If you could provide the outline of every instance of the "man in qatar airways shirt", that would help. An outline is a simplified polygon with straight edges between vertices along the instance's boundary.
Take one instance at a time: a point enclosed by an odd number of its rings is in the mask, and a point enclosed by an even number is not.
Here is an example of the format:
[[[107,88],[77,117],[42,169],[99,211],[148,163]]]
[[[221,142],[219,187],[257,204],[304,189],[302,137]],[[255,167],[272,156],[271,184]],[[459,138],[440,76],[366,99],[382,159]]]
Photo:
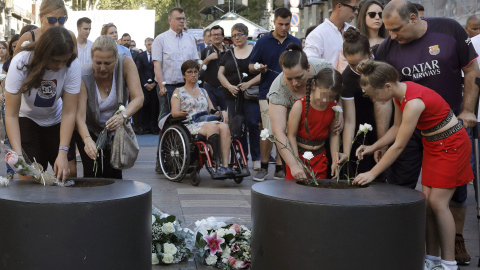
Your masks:
[[[464,128],[472,128],[476,123],[476,118],[474,112],[478,94],[478,88],[475,82],[475,78],[480,76],[479,68],[475,60],[478,56],[466,32],[458,22],[445,18],[427,18],[422,20],[418,16],[418,12],[412,3],[401,0],[393,0],[384,9],[384,21],[386,29],[390,32],[390,36],[380,46],[376,55],[376,60],[384,61],[394,66],[401,75],[403,81],[413,81],[436,91],[445,99],[459,119],[463,119]],[[421,170],[423,149],[420,131],[417,129],[405,149],[397,160],[387,171],[387,182],[415,188]],[[462,233],[465,216],[467,194],[466,185],[457,188],[451,202],[451,209],[455,220],[457,237],[455,242],[456,248],[456,259],[459,264],[469,264],[470,257],[465,249]],[[383,112],[376,115],[377,121],[385,124],[389,122],[391,114]],[[462,70],[466,76],[462,83]]]

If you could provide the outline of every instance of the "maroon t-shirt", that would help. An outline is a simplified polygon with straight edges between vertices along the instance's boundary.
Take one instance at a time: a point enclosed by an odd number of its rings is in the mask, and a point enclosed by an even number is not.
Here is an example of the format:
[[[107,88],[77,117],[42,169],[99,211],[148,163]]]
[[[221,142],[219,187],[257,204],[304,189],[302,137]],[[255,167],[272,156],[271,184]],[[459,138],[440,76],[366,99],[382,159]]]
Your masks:
[[[452,19],[444,18],[427,18],[428,27],[426,32],[422,37],[407,44],[400,44],[389,37],[380,45],[376,55],[376,60],[384,61],[395,67],[401,76],[401,81],[412,81],[419,84],[434,90],[449,104],[453,111],[458,113],[462,103],[462,92],[463,90],[461,69],[466,67],[472,63],[478,56],[466,32],[460,24]]]

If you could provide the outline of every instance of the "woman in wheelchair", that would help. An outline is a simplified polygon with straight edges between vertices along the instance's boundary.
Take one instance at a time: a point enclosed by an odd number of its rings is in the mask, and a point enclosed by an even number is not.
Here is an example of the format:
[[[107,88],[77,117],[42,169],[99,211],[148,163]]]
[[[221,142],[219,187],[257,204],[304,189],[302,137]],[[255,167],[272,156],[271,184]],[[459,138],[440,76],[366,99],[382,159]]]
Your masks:
[[[197,87],[200,66],[196,60],[187,60],[182,64],[181,69],[182,74],[185,80],[185,85],[174,90],[171,100],[171,113],[173,118],[182,117],[190,118],[197,113],[214,110],[212,103],[209,98],[207,93],[204,89]],[[217,121],[205,122],[207,121],[200,122],[190,121],[186,126],[189,131],[192,135],[200,134],[206,137],[215,155],[221,155],[221,164],[217,170],[217,174],[222,175],[236,175],[235,171],[228,167],[228,160],[230,152],[231,142],[231,136],[229,128],[226,123]],[[222,112],[225,120],[226,114]],[[215,113],[219,115],[220,111]]]

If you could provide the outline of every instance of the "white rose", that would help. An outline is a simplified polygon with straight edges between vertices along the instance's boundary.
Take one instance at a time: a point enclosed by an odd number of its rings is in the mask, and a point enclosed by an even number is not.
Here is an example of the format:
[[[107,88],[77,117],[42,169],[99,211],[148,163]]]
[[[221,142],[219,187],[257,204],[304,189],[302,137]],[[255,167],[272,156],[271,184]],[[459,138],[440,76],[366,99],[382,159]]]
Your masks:
[[[235,268],[240,269],[241,269],[243,265],[243,261],[239,261],[237,260],[235,264]]]
[[[157,255],[156,253],[152,253],[152,265],[159,264],[159,260]]]
[[[198,84],[201,84],[202,82],[202,80],[198,80]]]
[[[162,224],[162,232],[166,233],[166,234],[170,233],[174,233],[175,232],[175,228],[173,224],[174,223],[169,222]]]
[[[358,133],[364,132],[365,128],[363,124],[360,124],[359,127]]]
[[[162,261],[167,264],[168,264],[172,263],[174,259],[173,255],[164,253],[163,256]]]
[[[222,228],[220,229],[218,229],[217,232],[217,237],[223,238],[227,232],[227,230]]]
[[[263,140],[267,140],[269,136],[269,133],[267,128],[266,128],[262,130],[260,136],[262,139]]]
[[[170,243],[164,243],[163,250],[164,248],[164,253],[168,254],[173,255],[177,253],[177,249],[175,245]]]
[[[309,161],[310,160],[314,157],[313,153],[311,151],[307,151],[303,154],[303,158]]]
[[[154,224],[156,220],[156,219],[154,215],[152,215],[152,224]]]
[[[366,134],[368,131],[372,131],[373,129],[373,128],[370,124],[366,123],[362,126],[365,128],[363,130]]]
[[[119,106],[119,111],[125,112],[126,110],[126,108],[122,105]]]
[[[217,261],[217,256],[213,255],[209,255],[206,259],[205,261],[207,265],[215,265]]]
[[[250,239],[251,235],[251,231],[249,230],[248,230],[243,233],[243,234],[246,239]]]
[[[336,112],[342,113],[343,111],[342,107],[338,105],[334,106],[331,108]]]
[[[257,70],[262,66],[257,62],[254,64],[254,69]]]
[[[198,64],[201,65],[203,64],[203,61],[201,60],[197,60]]]
[[[5,79],[7,75],[5,74],[0,74],[0,81],[6,80]]]
[[[207,70],[207,65],[202,65],[202,69],[205,70]]]
[[[246,73],[242,73],[242,74],[243,77],[241,78],[248,77],[248,74]]]
[[[228,264],[228,258],[223,258],[222,261],[222,263],[227,264]]]
[[[163,80],[162,85],[165,86],[166,84],[165,80],[164,82]]]
[[[235,236],[236,235],[236,231],[233,229],[228,229],[226,233],[227,234],[231,234]]]
[[[229,256],[230,258],[231,251],[229,247],[227,246],[222,252],[222,253],[221,257],[224,258],[228,259]]]

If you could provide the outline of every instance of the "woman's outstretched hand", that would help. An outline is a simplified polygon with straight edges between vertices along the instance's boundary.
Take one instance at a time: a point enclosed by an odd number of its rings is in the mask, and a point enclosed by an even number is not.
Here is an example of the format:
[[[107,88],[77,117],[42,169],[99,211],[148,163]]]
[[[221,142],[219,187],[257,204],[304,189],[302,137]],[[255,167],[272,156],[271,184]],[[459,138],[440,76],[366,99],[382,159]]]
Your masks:
[[[357,148],[356,153],[357,158],[360,160],[362,160],[364,155],[370,155],[374,153],[375,151],[374,147],[365,145],[361,145],[361,146]]]
[[[371,172],[369,171],[367,172],[359,174],[357,177],[356,176],[353,182],[354,185],[366,185],[374,180],[375,178]]]

